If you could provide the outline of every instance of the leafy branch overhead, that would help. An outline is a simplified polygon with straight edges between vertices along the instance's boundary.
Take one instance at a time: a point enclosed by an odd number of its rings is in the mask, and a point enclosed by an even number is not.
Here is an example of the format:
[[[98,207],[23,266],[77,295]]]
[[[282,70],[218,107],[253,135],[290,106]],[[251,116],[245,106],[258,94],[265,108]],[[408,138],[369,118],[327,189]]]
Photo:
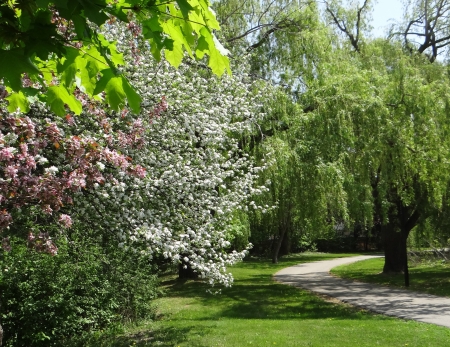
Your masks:
[[[6,0],[0,6],[0,84],[4,85],[8,91],[9,111],[13,112],[19,109],[23,112],[29,111],[29,99],[35,96],[46,103],[56,114],[65,115],[66,107],[76,114],[80,114],[82,110],[81,104],[76,95],[78,89],[89,96],[105,100],[113,110],[118,110],[127,104],[135,113],[139,112],[141,99],[139,94],[121,73],[120,68],[125,65],[122,55],[117,49],[116,42],[111,42],[97,32],[100,26],[109,26],[115,21],[121,21],[137,27],[149,44],[149,50],[155,59],[161,60],[161,51],[172,66],[178,67],[182,60],[185,52],[193,58],[202,59],[206,53],[209,57],[209,66],[215,74],[220,76],[226,71],[230,73],[229,63],[226,52],[215,37],[213,31],[220,29],[214,13],[209,7],[208,0],[67,0]]]

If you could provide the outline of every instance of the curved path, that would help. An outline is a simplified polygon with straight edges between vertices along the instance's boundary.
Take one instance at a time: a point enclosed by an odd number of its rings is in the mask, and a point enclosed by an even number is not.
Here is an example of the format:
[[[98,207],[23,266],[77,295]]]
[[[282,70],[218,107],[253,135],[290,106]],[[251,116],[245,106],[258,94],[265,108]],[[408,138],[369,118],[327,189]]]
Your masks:
[[[344,258],[301,264],[283,269],[274,275],[275,280],[282,283],[306,289],[318,293],[333,297],[339,300],[377,313],[450,327],[450,299],[427,294],[418,293],[411,291],[340,279],[330,275],[329,271],[334,267],[378,256],[357,256],[355,257]]]

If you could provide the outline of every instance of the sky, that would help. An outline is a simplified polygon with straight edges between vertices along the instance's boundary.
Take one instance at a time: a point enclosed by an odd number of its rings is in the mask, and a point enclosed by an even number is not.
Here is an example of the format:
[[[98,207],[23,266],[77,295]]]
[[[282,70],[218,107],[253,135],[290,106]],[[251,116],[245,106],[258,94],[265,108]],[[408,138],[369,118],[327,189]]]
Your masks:
[[[383,36],[392,21],[389,20],[394,19],[401,22],[403,12],[403,5],[401,0],[379,0],[374,3],[373,20],[372,25],[374,28],[373,32],[375,36]]]

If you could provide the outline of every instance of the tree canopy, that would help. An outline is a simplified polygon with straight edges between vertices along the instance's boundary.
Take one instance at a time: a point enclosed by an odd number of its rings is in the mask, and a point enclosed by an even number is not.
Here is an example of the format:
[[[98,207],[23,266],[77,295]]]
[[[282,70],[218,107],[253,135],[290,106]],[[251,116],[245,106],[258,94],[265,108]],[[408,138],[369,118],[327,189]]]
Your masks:
[[[272,177],[273,194],[266,199],[275,197],[278,208],[283,210],[273,214],[274,227],[282,215],[289,216],[288,230],[310,230],[335,232],[334,226],[345,222],[350,229],[356,225],[370,231],[381,230],[384,236],[386,255],[385,271],[405,271],[406,240],[412,228],[441,209],[447,189],[448,153],[450,146],[448,139],[448,93],[449,83],[446,64],[435,60],[431,51],[405,41],[397,35],[377,39],[369,38],[371,1],[349,4],[327,2],[325,21],[320,18],[314,5],[306,5],[297,15],[308,20],[309,25],[300,30],[278,31],[259,47],[253,62],[255,67],[275,79],[284,82],[284,91],[297,106],[281,113],[282,102],[272,109],[274,120],[262,127],[267,142],[277,146],[271,148],[280,152],[273,168],[284,171]],[[438,19],[441,36],[439,44],[445,45],[445,15],[433,5],[434,11],[443,16]],[[422,2],[414,2],[416,13],[431,16],[431,12],[422,6]],[[276,227],[271,229],[274,238],[282,238],[285,231]],[[414,24],[426,26],[426,20],[417,20]],[[294,186],[283,195],[284,187]],[[285,199],[295,202],[287,205]],[[284,164],[290,156],[289,166]],[[264,220],[264,226],[272,225]]]
[[[122,72],[125,64],[123,54],[117,50],[117,42],[113,39],[109,40],[98,30],[101,26],[114,30],[111,24],[116,21],[125,22],[134,32],[135,37],[142,35],[148,41],[149,47],[143,49],[150,51],[154,58],[159,61],[163,51],[165,58],[175,67],[180,65],[185,52],[192,58],[202,59],[206,53],[209,57],[209,66],[215,74],[220,75],[226,71],[230,73],[229,62],[224,49],[213,33],[220,28],[207,0],[144,1],[138,0],[121,1],[101,0],[79,1],[55,0],[7,0],[0,7],[0,77],[7,92],[8,108],[10,112],[20,109],[23,113],[29,110],[30,99],[37,97],[48,105],[55,114],[64,115],[69,110],[78,115],[82,111],[83,97],[101,99],[107,102],[112,110],[119,110],[127,104],[133,112],[138,113],[142,99],[138,92],[129,82]],[[134,40],[130,39],[128,44],[136,49]]]

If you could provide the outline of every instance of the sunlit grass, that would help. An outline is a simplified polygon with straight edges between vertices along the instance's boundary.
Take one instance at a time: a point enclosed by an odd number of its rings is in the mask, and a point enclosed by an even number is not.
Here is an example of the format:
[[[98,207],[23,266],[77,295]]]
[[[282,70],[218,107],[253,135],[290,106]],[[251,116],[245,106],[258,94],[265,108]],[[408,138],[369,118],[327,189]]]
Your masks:
[[[450,297],[450,263],[436,260],[434,261],[427,260],[413,265],[409,267],[410,281],[409,289],[413,290],[441,296],[446,296]],[[404,287],[404,278],[403,274],[383,274],[382,271],[384,262],[384,258],[375,258],[337,267],[331,270],[332,274],[341,277],[364,282],[373,283],[398,287]]]
[[[197,281],[189,281],[181,282],[172,278],[162,283],[168,295],[157,300],[159,307],[159,319],[130,329],[123,336],[95,339],[94,346],[158,346],[209,347],[274,346],[361,347],[384,346],[388,347],[403,346],[447,346],[450,338],[450,329],[417,322],[390,318],[374,314],[342,304],[325,301],[309,292],[275,282],[272,278],[273,274],[282,268],[304,262],[328,259],[347,255],[313,254],[301,254],[281,259],[280,263],[275,265],[265,260],[251,259],[232,268],[235,280],[233,287],[223,289],[221,294],[214,295],[207,292],[208,287]]]

